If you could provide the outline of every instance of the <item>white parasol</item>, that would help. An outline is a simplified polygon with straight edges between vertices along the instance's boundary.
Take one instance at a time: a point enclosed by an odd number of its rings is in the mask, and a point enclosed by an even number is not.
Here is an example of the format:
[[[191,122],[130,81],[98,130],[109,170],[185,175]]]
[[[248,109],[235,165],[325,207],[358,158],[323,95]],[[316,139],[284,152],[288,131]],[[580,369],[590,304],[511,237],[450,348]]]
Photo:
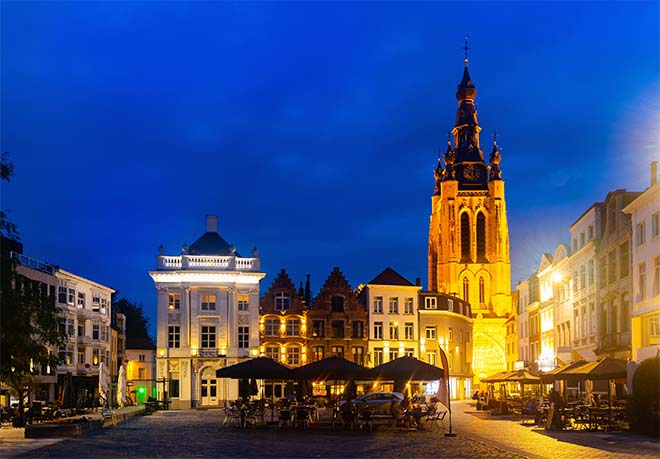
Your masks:
[[[99,384],[98,388],[99,392],[99,401],[101,405],[105,407],[107,405],[108,399],[107,395],[108,391],[107,368],[105,364],[102,361],[99,365]]]
[[[127,401],[126,398],[126,386],[127,386],[125,365],[121,365],[119,372],[118,378],[117,393],[117,400],[119,407],[124,407]]]

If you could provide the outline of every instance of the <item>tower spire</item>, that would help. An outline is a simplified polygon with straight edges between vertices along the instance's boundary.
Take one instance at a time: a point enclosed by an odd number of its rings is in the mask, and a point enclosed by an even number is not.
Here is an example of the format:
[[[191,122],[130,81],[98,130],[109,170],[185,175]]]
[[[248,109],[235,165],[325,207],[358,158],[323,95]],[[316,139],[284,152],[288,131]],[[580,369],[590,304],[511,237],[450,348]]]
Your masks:
[[[466,34],[465,38],[464,53],[464,58],[465,68],[469,67],[468,66],[468,51],[472,48],[469,48],[468,43],[469,39],[469,35]]]

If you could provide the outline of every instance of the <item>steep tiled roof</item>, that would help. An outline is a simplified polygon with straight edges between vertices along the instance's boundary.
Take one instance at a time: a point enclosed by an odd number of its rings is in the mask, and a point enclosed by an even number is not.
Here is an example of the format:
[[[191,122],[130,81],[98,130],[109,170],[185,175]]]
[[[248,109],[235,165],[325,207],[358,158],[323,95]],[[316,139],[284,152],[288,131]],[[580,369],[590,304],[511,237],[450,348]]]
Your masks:
[[[367,284],[376,285],[388,285],[411,286],[415,286],[412,283],[388,266],[384,271],[383,271]]]

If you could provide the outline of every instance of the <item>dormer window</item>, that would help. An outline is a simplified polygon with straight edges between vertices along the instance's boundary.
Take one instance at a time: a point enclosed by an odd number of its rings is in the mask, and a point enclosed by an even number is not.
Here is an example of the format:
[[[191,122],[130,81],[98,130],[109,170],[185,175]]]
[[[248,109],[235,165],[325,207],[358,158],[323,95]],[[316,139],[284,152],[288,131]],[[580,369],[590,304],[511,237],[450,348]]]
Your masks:
[[[284,292],[275,292],[275,311],[288,311],[290,308],[290,298],[288,293]]]
[[[344,312],[344,298],[341,296],[336,295],[331,297],[331,308],[332,312]]]

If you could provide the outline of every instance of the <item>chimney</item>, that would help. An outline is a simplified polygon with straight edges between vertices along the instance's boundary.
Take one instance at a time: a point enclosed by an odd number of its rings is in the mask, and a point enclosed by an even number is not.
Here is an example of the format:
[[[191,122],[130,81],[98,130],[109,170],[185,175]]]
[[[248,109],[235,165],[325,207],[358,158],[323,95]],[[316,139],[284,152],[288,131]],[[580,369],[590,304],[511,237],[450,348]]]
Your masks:
[[[206,218],[206,232],[216,232],[217,234],[218,228],[218,219],[217,215],[207,215]]]
[[[417,286],[421,286],[421,278],[417,277],[416,276],[415,285]]]
[[[657,167],[658,161],[652,161],[650,164],[650,186],[652,186],[657,182],[658,174]]]

